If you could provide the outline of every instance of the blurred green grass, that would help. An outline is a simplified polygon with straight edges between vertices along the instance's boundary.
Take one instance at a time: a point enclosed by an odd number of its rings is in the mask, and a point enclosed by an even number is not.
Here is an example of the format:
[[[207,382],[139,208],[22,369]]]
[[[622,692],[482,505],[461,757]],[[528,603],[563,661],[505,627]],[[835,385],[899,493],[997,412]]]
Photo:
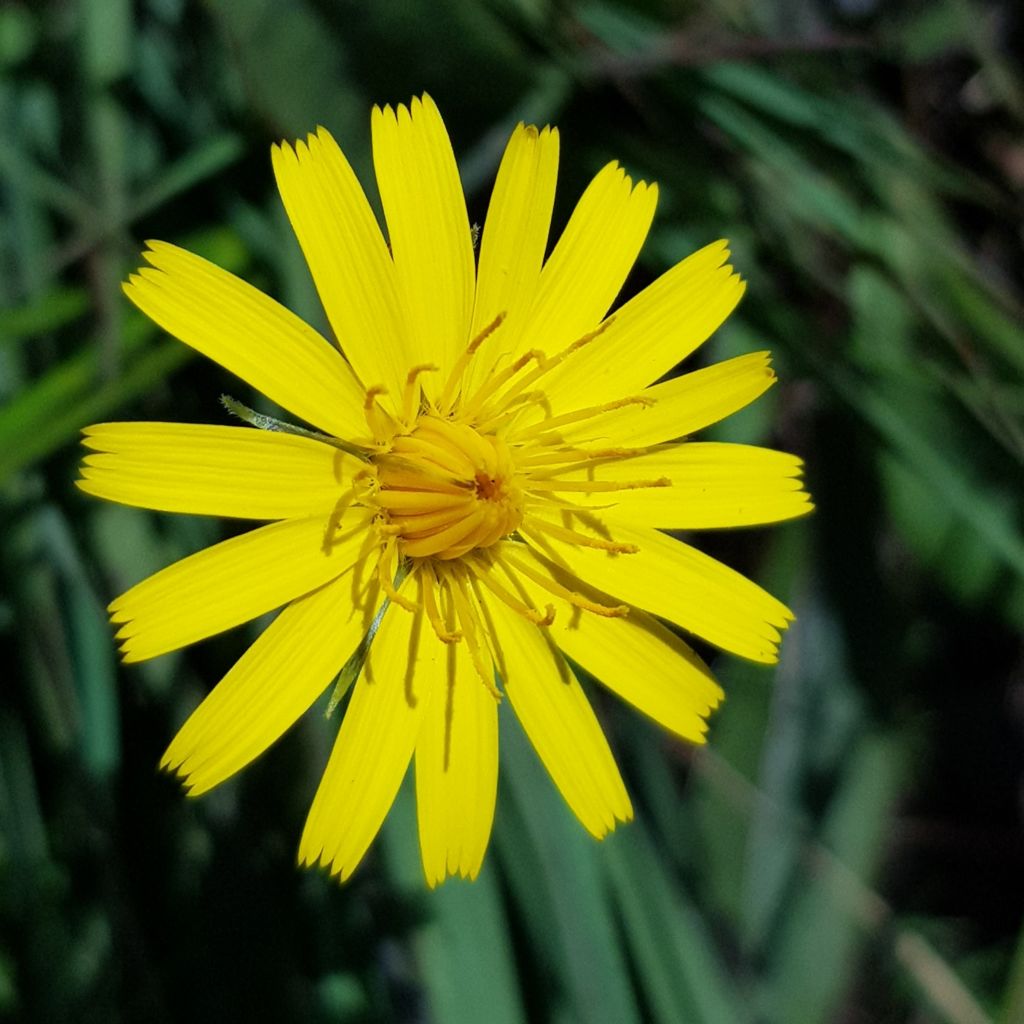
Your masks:
[[[977,0],[670,3],[666,0],[445,0],[429,5],[253,0],[43,0],[0,7],[0,567],[0,635],[6,668],[0,714],[0,1018],[39,1021],[224,1019],[479,1022],[972,1022],[1024,1020],[1022,720],[1024,333],[1021,328],[1022,27],[1012,5]],[[73,488],[78,428],[103,417],[220,421],[217,395],[238,385],[136,316],[118,290],[146,237],[167,237],[243,274],[322,327],[314,290],[272,188],[268,143],[326,124],[369,182],[368,107],[404,99],[427,88],[441,104],[477,221],[507,132],[518,118],[560,124],[564,140],[557,220],[591,174],[612,156],[662,187],[659,214],[630,291],[700,245],[725,235],[750,286],[740,311],[698,359],[772,347],[782,383],[756,406],[718,428],[719,437],[781,446],[805,455],[817,515],[777,530],[709,535],[701,542],[790,601],[799,615],[776,672],[716,657],[728,699],[712,724],[710,748],[692,751],[594,693],[637,805],[637,821],[597,846],[571,820],[509,715],[503,715],[503,777],[493,846],[479,883],[422,890],[410,794],[403,793],[375,853],[345,890],[294,867],[294,846],[334,729],[316,712],[242,777],[194,804],[154,768],[173,730],[244,646],[243,630],[127,671],[118,667],[102,607],[125,585],[220,536],[220,524],[91,504]]]

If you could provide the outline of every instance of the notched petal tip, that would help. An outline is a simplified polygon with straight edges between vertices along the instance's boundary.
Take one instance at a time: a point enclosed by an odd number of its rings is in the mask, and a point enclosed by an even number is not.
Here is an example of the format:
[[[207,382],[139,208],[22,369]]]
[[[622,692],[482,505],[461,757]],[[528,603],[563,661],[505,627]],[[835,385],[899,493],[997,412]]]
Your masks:
[[[336,860],[329,865],[329,872],[331,877],[336,879],[340,883],[346,883],[359,865],[360,861],[353,863],[344,862],[340,863]],[[322,860],[323,866],[328,866]]]
[[[301,835],[297,854],[299,864],[304,867],[325,869],[332,871],[333,856],[328,856],[322,839],[318,839],[311,835],[310,820],[308,819]]]
[[[440,121],[441,117],[440,110],[433,98],[428,92],[424,91],[419,97],[413,97],[410,106],[415,105],[419,106],[433,116],[436,116]]]
[[[371,134],[382,132],[392,132],[397,129],[399,121],[399,111],[405,110],[404,105],[398,104],[397,109],[390,104],[386,104],[382,107],[375,104],[371,112]]]
[[[180,784],[187,798],[195,798],[208,791],[209,787],[198,786],[191,782],[190,778],[194,774],[187,766],[190,754],[182,756],[171,756],[174,746],[173,742],[158,763],[158,771],[171,777]]]
[[[163,269],[160,262],[168,259],[186,257],[198,258],[177,245],[158,239],[148,239],[144,241],[145,248],[141,255],[151,265],[161,270]],[[147,270],[144,266],[139,272]]]
[[[292,140],[282,139],[279,141],[271,144],[270,151],[273,171],[277,177],[290,167],[295,165],[296,159]]]
[[[104,480],[103,474],[84,464],[80,469],[81,476],[73,481],[76,487],[89,496],[112,501],[117,500],[109,496],[109,480]],[[106,489],[103,484],[107,484]]]
[[[150,658],[150,655],[141,654],[126,647],[122,646],[119,651],[122,665],[127,665],[138,664]]]
[[[169,759],[166,752],[157,765],[158,772],[170,777],[179,784],[187,799],[195,799],[203,795],[213,787],[193,784],[190,780],[191,773],[184,765],[187,758],[173,760]]]

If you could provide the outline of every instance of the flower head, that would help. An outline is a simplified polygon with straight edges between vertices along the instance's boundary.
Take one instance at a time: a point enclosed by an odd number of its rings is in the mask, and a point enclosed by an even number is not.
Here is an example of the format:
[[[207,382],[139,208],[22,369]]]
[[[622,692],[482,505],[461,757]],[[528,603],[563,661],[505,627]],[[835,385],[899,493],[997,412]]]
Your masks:
[[[232,404],[254,427],[112,422],[88,428],[80,488],[105,499],[160,510],[269,521],[264,525],[177,562],[129,590],[110,605],[126,662],[155,657],[283,606],[283,610],[185,723],[163,758],[196,795],[222,782],[274,742],[339,675],[354,688],[301,840],[300,859],[348,877],[371,843],[414,757],[422,863],[431,885],[454,873],[475,877],[484,855],[495,809],[498,703],[506,696],[554,782],[583,825],[599,839],[633,813],[616,764],[573,668],[574,662],[670,731],[699,744],[722,693],[706,667],[665,621],[745,658],[771,663],[791,613],[754,583],[664,531],[741,526],[789,519],[810,510],[796,457],[762,448],[684,439],[754,400],[774,382],[766,352],[747,355],[654,384],[717,329],[743,295],[724,241],[706,246],[607,317],[650,227],[658,192],[610,163],[594,177],[546,260],[558,156],[558,131],[518,125],[501,162],[476,260],[456,163],[437,107],[428,96],[372,113],[373,158],[390,244],[343,154],[326,130],[272,151],[277,182],[339,347],[247,283],[172,244],[150,242],[145,265],[124,287],[129,298],[164,329],[241,377],[310,427],[290,427]]]

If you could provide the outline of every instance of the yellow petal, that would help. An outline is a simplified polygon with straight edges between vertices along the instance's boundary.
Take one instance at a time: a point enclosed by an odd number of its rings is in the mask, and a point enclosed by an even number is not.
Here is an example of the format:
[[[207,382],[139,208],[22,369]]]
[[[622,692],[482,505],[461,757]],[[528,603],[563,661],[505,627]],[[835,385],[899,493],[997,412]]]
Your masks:
[[[532,347],[542,348],[548,355],[553,355],[596,327],[620,291],[639,253],[651,224],[657,201],[657,186],[640,182],[635,185],[616,162],[611,162],[599,172],[585,191],[541,273],[536,298],[521,333],[521,341],[516,352]],[[575,368],[576,355],[569,362]]]
[[[410,108],[373,108],[371,123],[374,165],[389,235],[399,297],[404,311],[412,363],[432,363],[449,370],[468,345],[474,293],[475,266],[471,235],[463,192],[451,144],[437,107],[428,95],[411,100]],[[427,376],[420,379],[428,393],[444,382]]]
[[[338,517],[327,514],[270,524],[217,544],[178,561],[131,588],[109,605],[112,621],[123,624],[118,632],[126,662],[140,661],[179,648],[252,619],[318,587],[350,568],[358,559],[369,531],[366,509],[349,509]]]
[[[654,385],[639,393],[654,405],[630,405],[614,409],[561,430],[559,434],[568,442],[576,444],[592,441],[639,447],[684,437],[722,420],[751,403],[772,386],[776,380],[768,352],[758,352],[725,360]],[[587,396],[581,394],[582,405],[592,404]]]
[[[443,678],[443,651],[421,611],[414,614],[393,606],[385,614],[352,697],[302,835],[299,857],[302,864],[321,864],[345,880],[358,865],[385,818],[408,767],[426,707],[432,699],[432,687]]]
[[[85,428],[83,444],[94,452],[85,457],[78,486],[86,492],[105,499],[161,511],[258,519],[300,518],[331,509],[348,489],[358,460],[326,444],[304,437],[243,427],[165,423],[125,422],[99,424]]]
[[[600,726],[576,678],[547,636],[538,628],[489,594],[485,601],[494,625],[499,650],[495,654],[506,694],[536,752],[569,806],[592,836],[603,838],[618,822],[632,819],[632,808],[617,767]]]
[[[546,127],[542,130],[520,123],[511,136],[498,171],[481,238],[477,290],[470,338],[475,337],[499,315],[507,315],[501,327],[484,342],[466,372],[464,390],[468,394],[482,383],[499,353],[515,348],[534,298],[548,239],[558,166],[559,140],[557,129]]]
[[[562,651],[608,688],[660,725],[681,737],[696,743],[705,743],[706,717],[720,702],[723,695],[708,669],[687,645],[650,616],[635,610],[628,618],[602,618],[585,612],[576,616],[565,614],[553,626],[551,635]]]
[[[426,879],[431,888],[453,873],[471,879],[477,876],[487,846],[493,820],[498,772],[497,702],[475,673],[464,641],[447,645],[443,651],[442,672],[436,684],[418,738],[416,749],[416,790],[421,854]]]
[[[612,691],[665,728],[686,739],[698,743],[704,743],[708,714],[719,704],[724,694],[707,667],[685,643],[649,615],[633,609],[627,618],[608,618],[581,611],[556,599],[556,615],[548,634],[565,654]],[[517,575],[518,590],[529,596],[532,606],[542,610],[553,598],[526,575]],[[606,597],[557,568],[552,577],[559,583],[599,603],[609,603]],[[550,567],[519,545],[514,545],[516,557],[528,560],[537,570],[550,572]]]
[[[199,795],[222,782],[267,749],[300,717],[326,688],[359,643],[367,627],[366,615],[357,610],[352,600],[352,583],[347,573],[319,589],[292,602],[261,635],[191,715],[168,748],[160,766],[176,771],[185,781],[191,796]]]
[[[349,438],[367,433],[362,414],[363,391],[345,360],[319,334],[284,307],[247,283],[201,258],[168,243],[152,241],[144,256],[153,267],[144,267],[124,285],[125,294],[142,312],[172,335],[217,362],[292,413],[334,435]]]
[[[659,378],[711,336],[737,305],[746,287],[726,262],[730,254],[724,241],[707,246],[672,268],[614,313],[611,324],[600,336],[552,371],[544,386],[553,407],[558,410],[600,403],[637,392]]]
[[[339,344],[365,386],[382,385],[389,387],[393,400],[399,399],[411,361],[407,349],[404,321],[399,314],[393,264],[376,219],[363,190],[342,151],[328,131],[321,127],[304,142],[272,147],[273,166],[282,200],[308,263],[325,310]]]
[[[611,554],[598,550],[574,546],[557,539],[530,534],[536,550],[547,553],[588,584],[620,600],[664,618],[719,647],[761,663],[775,663],[782,630],[794,619],[791,612],[780,602],[739,573],[690,546],[653,529],[611,523],[598,535],[581,521],[558,520],[584,533],[639,547],[637,554]]]
[[[602,460],[563,469],[552,475],[554,479],[626,482],[631,481],[669,481],[669,486],[647,487],[600,494],[601,518],[608,522],[684,530],[737,527],[773,523],[807,514],[813,507],[802,483],[803,462],[796,456],[760,447],[729,443],[689,442],[659,448],[640,456]]]

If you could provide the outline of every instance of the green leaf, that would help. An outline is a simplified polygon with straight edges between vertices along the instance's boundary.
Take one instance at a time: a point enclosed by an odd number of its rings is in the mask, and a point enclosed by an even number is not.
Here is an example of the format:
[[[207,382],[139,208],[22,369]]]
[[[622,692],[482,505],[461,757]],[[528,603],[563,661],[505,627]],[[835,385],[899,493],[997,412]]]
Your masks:
[[[523,916],[529,943],[551,987],[551,1004],[570,1015],[566,1018],[596,1024],[638,1024],[642,1014],[634,996],[615,921],[613,904],[600,864],[602,852],[573,817],[534,753],[510,708],[503,708],[499,717],[503,772],[495,836],[502,863]],[[607,845],[621,841],[615,833],[603,842]]]
[[[24,305],[0,311],[0,344],[22,340],[60,328],[81,318],[89,308],[89,297],[82,288],[54,288]]]
[[[602,851],[626,939],[653,1020],[669,1024],[686,1021],[696,1024],[741,1024],[754,1018],[740,988],[717,949],[715,937],[687,895],[686,888],[668,872],[640,819],[624,827],[614,843],[606,843]]]
[[[120,761],[120,732],[116,685],[116,658],[103,605],[93,590],[88,578],[88,568],[67,521],[57,509],[50,507],[36,517],[41,542],[48,558],[56,566],[62,580],[65,597],[64,606],[67,623],[68,647],[78,701],[77,730],[84,764],[96,777],[105,778],[115,771]]]
[[[96,340],[85,344],[78,351],[43,374],[0,411],[0,487],[16,472],[46,457],[73,439],[82,427],[110,415],[150,389],[194,356],[194,350],[175,341],[152,342],[159,332],[155,324],[135,310],[126,310],[118,353],[126,368],[120,373],[106,378],[102,347]],[[232,232],[221,230],[194,236],[186,244],[228,269],[239,271],[245,258]]]
[[[493,863],[486,863],[474,883],[451,877],[436,889],[425,891],[416,838],[415,797],[410,774],[402,788],[384,826],[384,840],[393,875],[402,888],[415,892],[425,921],[414,931],[412,943],[433,1020],[439,1024],[521,1024],[526,1021],[513,966],[511,936]]]
[[[845,991],[856,963],[855,950],[863,940],[865,924],[873,921],[877,899],[868,888],[883,856],[893,807],[904,781],[908,750],[903,737],[891,734],[867,734],[848,757],[816,842],[802,836],[804,870],[800,885],[793,892],[779,936],[773,941],[764,1001],[773,1020],[812,1023],[834,1021],[838,1001]],[[792,820],[782,819],[782,828],[793,828]]]

